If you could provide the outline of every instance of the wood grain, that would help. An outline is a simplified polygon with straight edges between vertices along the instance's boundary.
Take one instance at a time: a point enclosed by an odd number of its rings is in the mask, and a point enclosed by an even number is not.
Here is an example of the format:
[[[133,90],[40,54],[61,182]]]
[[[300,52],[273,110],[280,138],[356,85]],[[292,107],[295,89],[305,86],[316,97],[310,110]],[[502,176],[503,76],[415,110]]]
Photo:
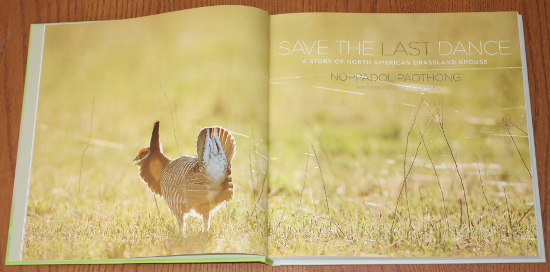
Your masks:
[[[523,15],[525,30],[531,100],[534,125],[538,171],[545,238],[547,247],[546,256],[550,255],[548,249],[550,204],[547,200],[550,196],[547,186],[550,167],[549,123],[550,119],[550,76],[550,2],[545,0],[501,0],[497,1],[485,0],[383,0],[314,1],[310,0],[300,1],[285,0],[273,1],[237,1],[207,0],[177,1],[173,0],[161,1],[98,0],[92,1],[57,0],[50,1],[38,0],[17,0],[1,3],[0,8],[0,194],[0,271],[80,271],[84,272],[99,271],[264,271],[443,271],[523,271],[527,272],[550,271],[549,264],[474,264],[452,265],[380,265],[358,266],[304,266],[270,267],[263,264],[247,263],[221,264],[148,264],[100,265],[4,266],[4,262],[11,203],[23,93],[29,31],[31,23],[45,23],[94,20],[123,19],[195,7],[223,4],[236,4],[252,6],[267,10],[272,14],[296,12],[377,12],[382,13],[409,12],[511,11],[517,11]]]

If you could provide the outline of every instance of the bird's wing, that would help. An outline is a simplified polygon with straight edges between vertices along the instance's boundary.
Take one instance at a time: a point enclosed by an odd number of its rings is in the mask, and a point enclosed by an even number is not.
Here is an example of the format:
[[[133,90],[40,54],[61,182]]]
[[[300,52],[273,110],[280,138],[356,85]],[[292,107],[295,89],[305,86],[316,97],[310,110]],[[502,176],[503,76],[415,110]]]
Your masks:
[[[228,174],[227,170],[230,166],[230,164],[235,154],[236,146],[234,138],[228,130],[220,127],[208,127],[202,129],[199,133],[197,140],[197,154],[200,172],[204,173],[211,181],[218,182],[223,181]]]
[[[187,203],[191,205],[202,203],[208,203],[208,195],[211,187],[205,183],[206,179],[205,175],[197,171],[197,160],[193,157],[180,157],[169,164],[163,174],[161,184],[165,198],[171,199],[180,203]]]
[[[181,183],[175,188],[180,196],[192,206],[199,204],[205,204],[209,203],[209,199],[210,187],[205,183],[205,179],[204,175],[198,173],[194,173],[187,177],[186,182]]]

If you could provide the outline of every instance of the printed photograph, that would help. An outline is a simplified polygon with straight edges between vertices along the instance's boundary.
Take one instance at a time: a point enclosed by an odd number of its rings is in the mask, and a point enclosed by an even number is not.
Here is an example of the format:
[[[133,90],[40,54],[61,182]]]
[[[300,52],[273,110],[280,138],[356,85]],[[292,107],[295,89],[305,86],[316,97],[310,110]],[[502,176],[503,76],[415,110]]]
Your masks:
[[[269,198],[270,256],[463,257],[538,256],[537,236],[532,177],[526,113],[519,42],[515,14],[508,15],[436,14],[411,15],[399,14],[344,15],[340,14],[306,14],[273,16],[271,21],[270,136],[270,193]]]
[[[537,221],[538,203],[529,105],[525,93],[516,13],[467,14],[352,14],[320,13],[272,15],[254,8],[217,6],[120,21],[46,25],[42,58],[38,102],[23,243],[22,260],[98,260],[165,256],[234,253],[278,257],[415,257],[506,257],[539,255]]]
[[[198,9],[128,20],[46,26],[28,204],[24,237],[23,260],[84,260],[213,253],[227,253],[266,254],[267,238],[266,228],[268,104],[268,15],[261,10],[215,7],[207,10]]]

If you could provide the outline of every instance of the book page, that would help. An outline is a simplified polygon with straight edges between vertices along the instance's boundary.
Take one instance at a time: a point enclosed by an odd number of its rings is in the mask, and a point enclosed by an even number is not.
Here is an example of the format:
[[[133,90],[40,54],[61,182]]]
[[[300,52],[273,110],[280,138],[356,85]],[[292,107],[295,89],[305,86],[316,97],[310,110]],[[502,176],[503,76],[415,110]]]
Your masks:
[[[267,242],[266,227],[266,165],[268,122],[267,101],[268,97],[269,17],[265,11],[250,7],[221,6],[188,10],[128,20],[74,24],[55,24],[34,26],[33,31],[43,33],[34,43],[43,42],[37,92],[26,90],[26,99],[38,99],[35,120],[30,120],[31,130],[32,162],[18,162],[18,177],[31,176],[15,180],[16,185],[29,183],[21,256],[15,251],[10,253],[9,261],[60,263],[65,260],[82,261],[159,256],[232,253],[265,255]],[[12,229],[25,218],[25,213],[16,213]],[[231,261],[231,255],[219,255],[213,261]],[[29,132],[22,129],[22,138],[28,138]],[[194,262],[185,257],[174,261]],[[23,114],[32,117],[35,108]],[[199,130],[211,126],[200,136]],[[22,238],[11,237],[12,244]],[[199,261],[208,260],[196,255]]]
[[[454,262],[450,257],[527,257],[518,261],[538,256],[544,259],[533,141],[527,85],[523,75],[517,13],[406,14],[348,14],[322,13],[274,15],[271,19],[270,97],[270,187],[269,206],[270,230],[269,257],[298,257],[293,264],[300,264],[300,256],[327,256],[370,257],[377,263],[407,262],[406,257],[422,257],[414,263]],[[332,258],[327,263],[342,263],[342,259]],[[455,262],[470,262],[466,258]],[[507,262],[506,258],[492,261]],[[447,257],[439,260],[430,257]]]

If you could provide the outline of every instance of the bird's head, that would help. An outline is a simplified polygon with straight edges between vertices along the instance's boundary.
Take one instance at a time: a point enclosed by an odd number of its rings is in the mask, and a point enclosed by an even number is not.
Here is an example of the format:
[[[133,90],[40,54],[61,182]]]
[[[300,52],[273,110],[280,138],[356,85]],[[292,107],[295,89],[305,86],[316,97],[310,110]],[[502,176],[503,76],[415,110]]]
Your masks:
[[[136,165],[140,167],[148,166],[149,162],[154,159],[159,157],[155,155],[162,155],[162,152],[160,148],[159,137],[159,120],[153,124],[154,125],[149,147],[143,147],[139,149],[136,156],[133,161],[133,165]]]
[[[133,165],[143,166],[143,165],[149,157],[150,153],[150,148],[148,147],[143,147],[139,149],[137,155],[134,159],[133,161]]]

